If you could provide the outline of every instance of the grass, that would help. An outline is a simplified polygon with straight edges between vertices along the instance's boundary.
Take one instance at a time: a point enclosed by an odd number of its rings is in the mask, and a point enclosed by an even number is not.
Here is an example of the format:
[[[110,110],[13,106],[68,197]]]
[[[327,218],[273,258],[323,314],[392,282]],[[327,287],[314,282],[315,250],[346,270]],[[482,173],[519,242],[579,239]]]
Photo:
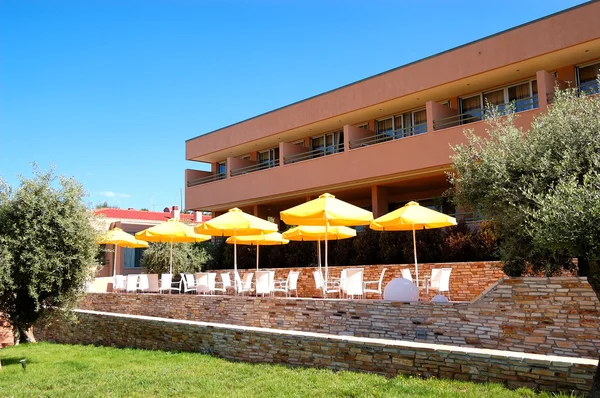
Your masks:
[[[371,374],[288,367],[273,365],[238,363],[196,353],[179,353],[87,346],[76,346],[45,343],[40,343],[6,348],[0,351],[3,368],[0,374],[0,397],[65,397],[69,396],[88,397],[108,396],[113,397],[160,397],[189,396],[212,397],[395,397],[403,396],[424,397],[538,397],[529,389],[509,390],[498,384],[481,384],[435,379],[424,380],[419,378],[399,376],[391,379]],[[27,359],[27,370],[23,371],[20,360]],[[538,396],[553,396],[546,393]]]

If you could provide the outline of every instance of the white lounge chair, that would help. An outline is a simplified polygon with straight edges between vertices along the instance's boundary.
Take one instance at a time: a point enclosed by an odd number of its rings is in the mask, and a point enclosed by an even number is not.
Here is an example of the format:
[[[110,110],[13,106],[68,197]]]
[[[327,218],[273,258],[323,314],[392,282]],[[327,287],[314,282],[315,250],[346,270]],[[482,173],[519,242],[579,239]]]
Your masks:
[[[125,291],[126,287],[126,276],[124,275],[114,275],[113,280],[113,292],[120,292]]]
[[[136,292],[138,288],[138,274],[130,274],[126,276],[126,292]]]
[[[378,281],[365,281],[364,284],[364,293],[372,293],[379,294],[380,299],[384,298],[383,297],[382,284],[387,268],[383,268],[380,277]],[[373,284],[377,284],[377,288],[369,288],[368,285],[372,285]]]
[[[149,279],[147,274],[141,274],[139,275],[138,290],[140,290],[142,292],[147,292],[149,289]]]
[[[161,293],[167,290],[170,294],[173,291],[179,292],[181,289],[181,280],[178,282],[173,283],[172,278],[172,274],[162,274],[161,277],[160,282],[160,286],[158,290],[160,294]]]
[[[347,275],[347,271],[348,270],[344,269],[340,272],[339,286],[340,292],[340,297],[344,297],[347,296],[346,289]]]
[[[255,292],[257,296],[260,294],[264,296],[266,294],[271,294],[271,271],[257,271],[256,274],[255,288]]]
[[[402,278],[406,279],[412,282],[413,282],[412,276],[410,270],[407,268],[403,268],[401,272],[402,272]]]
[[[431,271],[431,275],[426,282],[426,290],[427,294],[430,290],[428,289],[439,290],[439,287],[441,275],[441,271],[442,269],[437,268],[433,268]]]
[[[201,294],[199,293],[205,294],[209,292],[209,280],[208,273],[204,272],[200,272],[195,274],[196,282],[196,294]]]
[[[193,274],[181,274],[183,285],[183,293],[194,292],[195,294],[196,290],[196,286],[195,279]]]
[[[440,280],[439,278],[438,293],[440,294],[447,293],[448,297],[448,299],[450,299],[449,292],[449,285],[452,268],[442,268],[441,273]]]
[[[213,290],[216,292],[222,292],[222,294],[226,294],[228,289],[232,287],[230,275],[228,272],[223,272],[225,273],[221,273],[221,276],[222,282],[215,282],[215,287]]]
[[[291,291],[295,291],[296,298],[298,297],[297,288],[297,282],[299,277],[300,271],[290,271],[286,280],[284,281],[280,281],[275,284],[273,291],[276,292],[281,292],[285,293],[286,297],[290,296]]]
[[[354,296],[358,296],[362,299],[364,292],[364,286],[363,282],[364,268],[351,268],[346,270],[345,292],[348,297],[354,298]]]

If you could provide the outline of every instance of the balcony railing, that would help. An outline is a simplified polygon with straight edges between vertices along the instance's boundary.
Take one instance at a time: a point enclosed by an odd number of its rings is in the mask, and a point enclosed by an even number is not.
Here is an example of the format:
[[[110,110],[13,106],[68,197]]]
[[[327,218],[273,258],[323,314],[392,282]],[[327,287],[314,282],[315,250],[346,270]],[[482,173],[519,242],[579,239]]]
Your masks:
[[[591,82],[586,82],[579,86],[571,87],[577,91],[579,95],[596,95],[600,94],[600,87],[597,81],[589,81]],[[555,96],[555,92],[550,92],[546,94],[547,99],[547,103],[549,104],[553,103]]]
[[[207,183],[219,180],[226,178],[226,174],[224,173],[216,173],[218,174],[214,174],[199,178],[190,180],[187,182],[187,186],[190,187]]]
[[[266,169],[274,167],[279,166],[279,161],[278,159],[266,162],[259,163],[244,167],[230,170],[230,176],[232,177],[248,173]]]
[[[284,164],[289,164],[320,157],[331,155],[337,153],[343,152],[344,148],[343,142],[338,144],[333,145],[322,148],[318,148],[310,151],[300,153],[287,156],[284,157]]]
[[[353,149],[361,147],[380,143],[425,133],[427,132],[427,124],[423,123],[405,128],[401,128],[384,132],[381,132],[374,135],[350,141],[349,144],[350,149]]]
[[[454,115],[452,116],[434,120],[434,129],[438,130],[450,127],[467,124],[483,120],[488,111],[482,108],[476,108],[478,109],[473,109],[461,114]],[[538,95],[533,96],[513,101],[509,104],[499,105],[498,110],[500,114],[508,113],[512,108],[516,112],[520,112],[540,107],[539,106]]]

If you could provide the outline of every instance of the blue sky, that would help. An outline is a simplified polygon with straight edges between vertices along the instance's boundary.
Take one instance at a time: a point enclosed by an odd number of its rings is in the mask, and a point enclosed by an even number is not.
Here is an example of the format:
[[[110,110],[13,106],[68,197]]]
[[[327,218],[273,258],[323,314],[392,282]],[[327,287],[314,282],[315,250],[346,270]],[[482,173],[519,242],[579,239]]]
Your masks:
[[[527,22],[585,2],[564,0],[487,2],[457,1],[352,1],[271,0],[239,1],[143,0],[12,1],[0,0],[0,176],[14,186],[18,185],[18,173],[30,177],[32,161],[47,169],[53,165],[59,174],[75,177],[88,190],[90,206],[106,200],[112,206],[157,209],[179,204],[185,168],[199,168],[197,163],[185,161],[185,141],[207,132]]]

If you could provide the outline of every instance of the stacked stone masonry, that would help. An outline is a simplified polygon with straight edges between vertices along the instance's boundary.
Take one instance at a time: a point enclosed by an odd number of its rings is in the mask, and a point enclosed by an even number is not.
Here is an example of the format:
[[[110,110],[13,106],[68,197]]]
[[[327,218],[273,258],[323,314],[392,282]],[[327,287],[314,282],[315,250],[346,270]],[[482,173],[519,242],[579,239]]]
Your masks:
[[[498,351],[469,349],[445,346],[326,335],[320,334],[262,329],[116,314],[80,312],[77,323],[59,321],[38,329],[38,336],[47,341],[75,344],[89,344],[150,349],[204,352],[232,360],[316,367],[343,370],[372,372],[390,376],[401,374],[438,377],[480,382],[501,382],[512,388],[524,387],[553,391],[584,393],[590,388],[597,361],[574,358],[545,357],[540,355],[510,353]]]
[[[81,309],[118,313],[256,327],[321,333],[337,335],[421,342],[514,351],[541,354],[589,358],[596,359],[600,348],[600,305],[586,278],[560,277],[556,278],[506,278],[493,285],[478,298],[469,303],[433,303],[426,301],[407,303],[373,300],[303,299],[288,298],[150,294],[89,294],[80,305]]]

